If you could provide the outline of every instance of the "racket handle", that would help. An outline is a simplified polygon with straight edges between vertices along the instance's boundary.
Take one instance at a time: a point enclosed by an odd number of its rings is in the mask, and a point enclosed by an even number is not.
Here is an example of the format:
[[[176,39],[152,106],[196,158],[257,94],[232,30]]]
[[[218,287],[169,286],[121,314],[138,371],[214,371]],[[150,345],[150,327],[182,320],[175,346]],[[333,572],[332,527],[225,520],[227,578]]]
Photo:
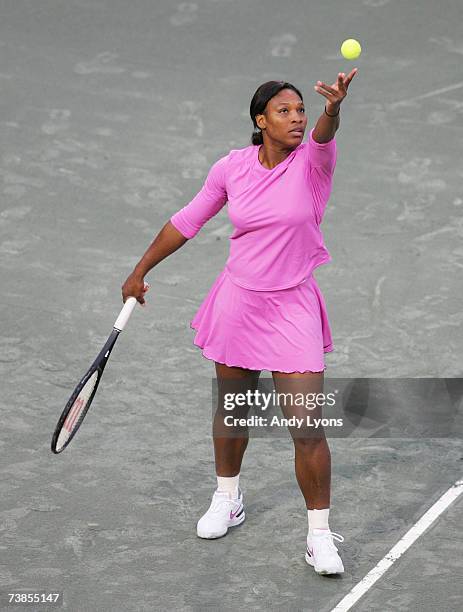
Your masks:
[[[113,326],[116,330],[122,331],[124,328],[134,309],[137,302],[137,299],[134,297],[128,297],[122,309]]]
[[[134,309],[137,302],[137,298],[130,296],[126,300],[122,309],[113,326],[113,328],[122,331],[124,328]],[[150,287],[149,283],[144,282],[144,288],[146,292]]]

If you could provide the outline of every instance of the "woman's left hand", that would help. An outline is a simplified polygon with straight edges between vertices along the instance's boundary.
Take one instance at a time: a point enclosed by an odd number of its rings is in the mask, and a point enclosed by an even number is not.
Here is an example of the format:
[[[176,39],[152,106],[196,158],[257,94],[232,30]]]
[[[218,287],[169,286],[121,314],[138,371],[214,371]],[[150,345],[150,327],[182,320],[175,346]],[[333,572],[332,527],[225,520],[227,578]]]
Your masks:
[[[348,88],[351,81],[359,69],[355,68],[346,77],[344,73],[339,73],[337,81],[330,86],[321,81],[317,81],[317,85],[314,87],[316,91],[325,97],[328,101],[326,108],[328,112],[336,114],[339,109],[342,100],[346,97]]]

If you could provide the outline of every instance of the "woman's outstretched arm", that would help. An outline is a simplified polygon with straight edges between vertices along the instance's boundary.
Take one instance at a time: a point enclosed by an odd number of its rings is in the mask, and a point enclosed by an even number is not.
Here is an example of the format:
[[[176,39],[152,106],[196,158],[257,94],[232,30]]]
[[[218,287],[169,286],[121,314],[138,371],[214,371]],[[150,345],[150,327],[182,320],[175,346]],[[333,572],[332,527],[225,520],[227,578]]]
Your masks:
[[[346,78],[345,73],[339,73],[337,82],[330,86],[323,82],[317,80],[317,85],[313,86],[315,90],[326,98],[325,109],[323,113],[319,118],[313,131],[313,137],[316,142],[321,143],[325,143],[331,141],[340,125],[339,112],[341,103],[346,96],[348,87],[352,79],[359,70],[355,67]],[[336,116],[331,117],[327,114]]]

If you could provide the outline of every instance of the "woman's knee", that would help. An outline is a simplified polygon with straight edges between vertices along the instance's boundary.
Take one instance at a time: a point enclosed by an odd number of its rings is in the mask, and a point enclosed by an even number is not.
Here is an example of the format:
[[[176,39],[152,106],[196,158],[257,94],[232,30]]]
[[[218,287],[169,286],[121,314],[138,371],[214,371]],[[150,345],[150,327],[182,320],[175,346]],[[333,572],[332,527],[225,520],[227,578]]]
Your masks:
[[[306,433],[299,431],[296,433],[292,434],[293,443],[296,451],[308,454],[318,452],[322,449],[329,449],[325,434],[320,432],[315,433],[309,432]]]

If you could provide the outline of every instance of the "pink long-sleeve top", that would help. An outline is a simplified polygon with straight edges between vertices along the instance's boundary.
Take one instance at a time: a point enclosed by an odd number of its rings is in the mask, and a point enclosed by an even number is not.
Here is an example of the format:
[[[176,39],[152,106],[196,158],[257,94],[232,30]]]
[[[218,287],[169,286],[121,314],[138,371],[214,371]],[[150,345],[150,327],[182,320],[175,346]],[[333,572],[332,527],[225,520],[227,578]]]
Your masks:
[[[230,251],[225,267],[232,281],[244,288],[255,290],[279,290],[295,286],[307,279],[315,268],[332,260],[330,254],[326,248],[320,226],[331,191],[337,154],[335,138],[326,143],[317,143],[313,138],[313,128],[306,142],[299,144],[285,159],[272,169],[265,168],[258,159],[259,145],[252,145],[231,151],[212,165],[202,188],[192,200],[169,219],[181,234],[190,239],[196,235],[207,221],[217,214],[228,200],[228,215],[234,229],[230,237]]]

